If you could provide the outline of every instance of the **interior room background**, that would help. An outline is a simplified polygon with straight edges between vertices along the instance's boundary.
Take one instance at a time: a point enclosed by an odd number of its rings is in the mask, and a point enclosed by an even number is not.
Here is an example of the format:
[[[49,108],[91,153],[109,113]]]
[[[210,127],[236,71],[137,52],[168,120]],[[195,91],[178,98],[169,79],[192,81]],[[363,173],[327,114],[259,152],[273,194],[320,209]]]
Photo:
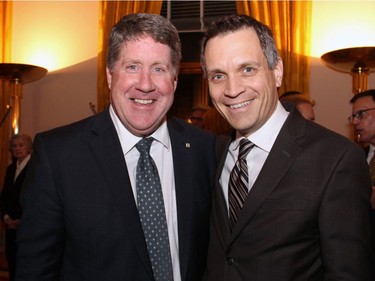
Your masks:
[[[18,63],[39,65],[48,69],[47,75],[38,81],[24,84],[23,89],[22,109],[20,121],[21,131],[32,136],[39,132],[76,121],[89,116],[93,114],[93,109],[97,108],[97,87],[99,2],[95,1],[14,1],[12,11],[12,40],[11,63]],[[315,108],[316,122],[340,134],[352,139],[354,134],[347,118],[351,111],[349,101],[352,96],[352,75],[335,71],[327,67],[320,58],[323,53],[348,46],[340,45],[343,38],[352,42],[353,46],[361,43],[361,39],[369,39],[373,41],[371,46],[375,46],[375,20],[373,16],[375,12],[375,1],[312,1],[312,23],[311,34],[310,89],[310,98],[315,101]],[[368,89],[375,88],[375,74],[370,74],[368,80]]]

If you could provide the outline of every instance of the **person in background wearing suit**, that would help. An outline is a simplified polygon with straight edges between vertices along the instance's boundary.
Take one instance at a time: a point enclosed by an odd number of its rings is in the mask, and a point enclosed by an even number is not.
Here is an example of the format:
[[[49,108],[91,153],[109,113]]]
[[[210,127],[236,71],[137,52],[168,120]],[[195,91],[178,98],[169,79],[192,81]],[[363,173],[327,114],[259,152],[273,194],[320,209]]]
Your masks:
[[[20,223],[22,211],[20,204],[20,194],[22,185],[24,181],[32,148],[32,140],[30,136],[26,134],[15,134],[10,138],[9,150],[11,153],[13,161],[7,168],[3,186],[1,191],[0,202],[1,218],[5,226],[5,250],[6,258],[8,263],[9,279],[11,281],[15,281],[17,244],[16,243],[16,235],[19,223]]]
[[[315,119],[314,109],[313,108],[314,104],[315,103],[304,97],[302,93],[298,91],[288,91],[284,93],[279,97],[279,99],[283,105],[283,103],[289,103],[295,106],[296,108],[301,114],[306,119],[314,121]]]
[[[277,88],[281,85],[283,74],[283,64],[278,52],[270,28],[252,18],[244,15],[233,15],[220,18],[207,26],[202,43],[201,60],[203,69],[208,81],[210,95],[214,105],[236,130],[235,137],[227,142],[218,169],[217,185],[214,192],[206,281],[237,281],[250,280],[254,281],[341,280],[370,280],[370,233],[369,214],[370,183],[366,160],[360,147],[345,138],[303,118],[296,108],[287,113],[278,100]]]
[[[146,281],[196,281],[201,279],[206,265],[209,227],[209,217],[216,164],[214,135],[205,132],[183,121],[166,115],[173,102],[178,76],[181,53],[181,45],[176,28],[166,19],[161,16],[152,14],[131,14],[122,18],[112,29],[109,40],[107,60],[107,75],[111,104],[105,111],[79,122],[36,135],[34,143],[34,150],[21,198],[24,214],[18,235],[19,247],[17,281],[26,280],[105,281],[141,280]],[[161,248],[157,245],[150,245],[155,240],[166,245]],[[163,257],[163,268],[154,262]],[[148,225],[147,221],[156,220],[156,225]],[[143,175],[142,171],[149,168],[149,175]],[[149,189],[141,192],[146,182]],[[146,197],[153,191],[154,198]],[[151,207],[149,214],[143,211]],[[142,149],[151,143],[151,148]]]
[[[354,95],[350,101],[352,105],[352,113],[348,119],[353,125],[356,133],[358,134],[360,142],[364,144],[369,144],[365,148],[368,163],[370,167],[370,174],[372,185],[371,208],[370,215],[371,213],[372,235],[372,249],[373,253],[372,266],[372,280],[375,281],[375,162],[374,164],[375,158],[372,160],[375,155],[375,89],[371,89]]]

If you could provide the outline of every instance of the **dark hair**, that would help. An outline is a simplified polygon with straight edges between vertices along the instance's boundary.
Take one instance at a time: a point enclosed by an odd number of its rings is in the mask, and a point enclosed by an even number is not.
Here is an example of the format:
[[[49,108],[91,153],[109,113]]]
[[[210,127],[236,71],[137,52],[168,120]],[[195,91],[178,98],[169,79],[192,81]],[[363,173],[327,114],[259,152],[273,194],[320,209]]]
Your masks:
[[[171,50],[171,58],[173,66],[175,70],[175,75],[178,75],[181,57],[181,44],[178,32],[174,26],[165,18],[156,14],[136,13],[127,15],[118,21],[111,31],[108,43],[107,64],[108,69],[112,71],[119,56],[122,46],[128,42],[132,41],[144,36],[149,36],[157,42],[169,46]]]
[[[276,66],[280,58],[280,56],[275,43],[272,32],[269,27],[258,21],[250,16],[244,15],[233,14],[233,15],[224,16],[220,18],[209,23],[205,28],[205,30],[201,45],[201,62],[204,73],[206,76],[206,66],[204,57],[205,53],[205,49],[208,41],[213,38],[233,32],[244,29],[249,28],[253,29],[256,33],[260,42],[261,47],[263,51],[264,56],[266,57],[269,69],[274,69]]]
[[[371,90],[364,91],[357,94],[356,94],[351,98],[350,103],[352,103],[352,104],[360,98],[367,96],[371,96],[375,102],[375,89],[369,89]]]

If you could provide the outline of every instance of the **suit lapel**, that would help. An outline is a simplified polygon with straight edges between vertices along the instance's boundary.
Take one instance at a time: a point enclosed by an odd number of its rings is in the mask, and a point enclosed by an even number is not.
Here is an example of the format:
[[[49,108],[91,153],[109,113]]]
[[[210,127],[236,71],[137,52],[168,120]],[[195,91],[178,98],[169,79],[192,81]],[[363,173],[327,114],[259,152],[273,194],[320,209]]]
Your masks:
[[[230,236],[230,232],[228,216],[228,210],[226,201],[224,196],[222,187],[219,181],[220,179],[222,169],[223,169],[229,146],[232,140],[231,138],[228,138],[222,142],[218,142],[217,147],[217,154],[219,161],[219,163],[216,175],[216,187],[214,191],[213,208],[212,215],[213,225],[216,229],[219,238],[221,243],[222,243],[223,247],[226,247]]]
[[[189,169],[194,165],[190,149],[191,144],[189,139],[185,138],[187,134],[183,133],[184,129],[181,125],[177,123],[175,119],[168,119],[168,128],[171,140],[175,182],[178,223],[179,249],[180,268],[182,279],[183,281],[185,275],[186,277],[190,248],[191,246],[189,242],[191,240],[192,226],[190,218],[191,205],[193,207],[193,191],[192,189],[193,185],[190,181],[192,171]]]
[[[296,140],[301,137],[302,137],[305,129],[306,121],[300,116],[291,112],[280,132],[260,173],[254,185],[246,199],[242,210],[231,235],[229,243],[231,243],[237,237],[252,218],[266,199],[274,189],[285,174],[295,159],[302,149]]]
[[[153,276],[151,265],[149,260],[148,253],[134,197],[125,161],[120,143],[108,110],[95,116],[95,120],[92,131],[92,138],[91,142],[92,150],[100,166],[114,199],[117,201],[117,206],[121,209],[120,213],[123,214],[124,222],[127,227],[132,234],[130,235],[139,255],[151,277]]]

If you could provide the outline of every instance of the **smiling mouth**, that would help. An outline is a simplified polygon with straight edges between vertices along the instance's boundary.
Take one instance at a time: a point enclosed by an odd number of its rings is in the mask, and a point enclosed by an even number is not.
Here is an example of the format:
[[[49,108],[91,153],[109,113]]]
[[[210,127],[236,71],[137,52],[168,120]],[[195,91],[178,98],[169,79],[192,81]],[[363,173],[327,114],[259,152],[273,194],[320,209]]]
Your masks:
[[[242,103],[231,105],[228,106],[232,109],[236,109],[244,107],[250,104],[251,102],[252,101],[247,101]]]
[[[142,99],[131,99],[136,103],[138,103],[144,105],[150,104],[154,102],[154,100],[150,99],[146,100]]]

